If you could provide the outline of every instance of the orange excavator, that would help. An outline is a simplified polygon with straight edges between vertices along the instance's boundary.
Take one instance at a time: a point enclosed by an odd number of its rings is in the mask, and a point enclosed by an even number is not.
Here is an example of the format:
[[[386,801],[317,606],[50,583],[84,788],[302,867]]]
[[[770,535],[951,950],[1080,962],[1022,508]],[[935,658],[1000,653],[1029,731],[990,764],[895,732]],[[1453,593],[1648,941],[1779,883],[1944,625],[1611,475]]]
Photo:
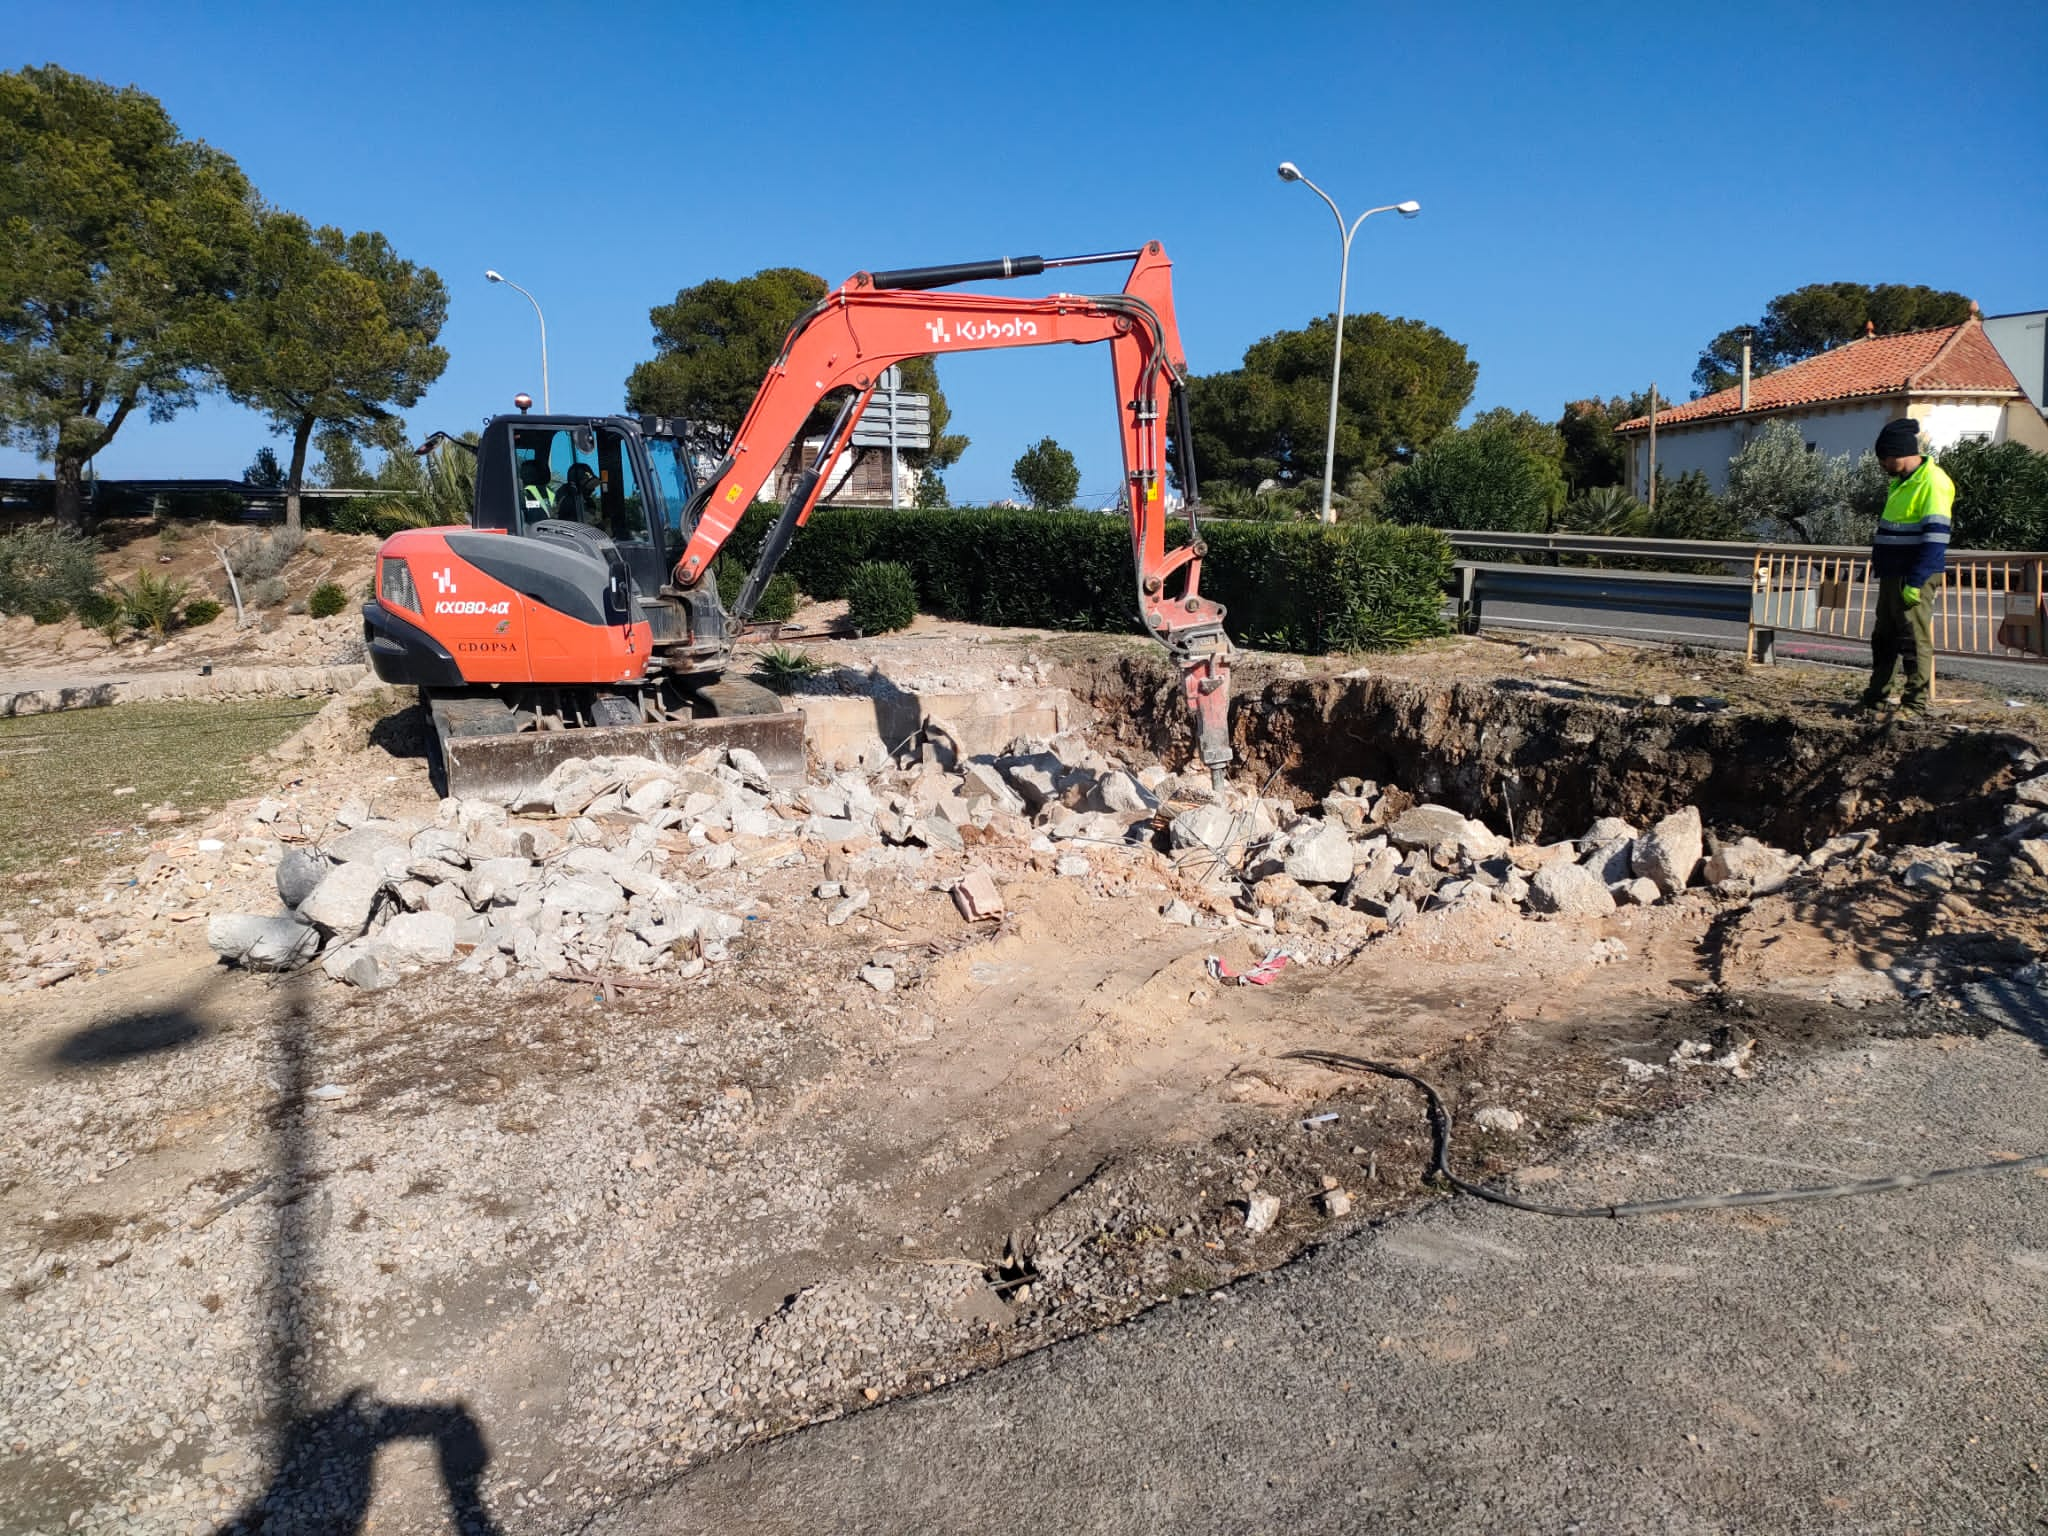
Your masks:
[[[490,419],[476,443],[476,494],[470,526],[399,531],[379,548],[374,600],[362,609],[369,660],[382,681],[421,689],[433,722],[448,794],[503,793],[537,782],[565,757],[632,754],[674,763],[712,743],[750,748],[774,774],[802,772],[802,718],[766,688],[727,674],[737,639],[889,366],[913,357],[1008,347],[1108,343],[1115,382],[1139,617],[1179,665],[1198,752],[1219,785],[1231,757],[1227,721],[1230,650],[1221,606],[1200,593],[1202,556],[1183,389],[1186,376],[1166,254],[1156,241],[1136,250],[1057,258],[1027,257],[855,274],[799,318],[715,470],[699,476],[683,443],[687,424],[657,418],[509,415]],[[845,397],[817,455],[793,485],[730,611],[722,602],[712,565],[744,513],[820,404],[838,391]],[[1130,261],[1120,293],[1019,298],[945,290],[958,283],[1025,277],[1064,267]],[[1177,480],[1188,505],[1189,539],[1167,549],[1167,412],[1176,412]]]

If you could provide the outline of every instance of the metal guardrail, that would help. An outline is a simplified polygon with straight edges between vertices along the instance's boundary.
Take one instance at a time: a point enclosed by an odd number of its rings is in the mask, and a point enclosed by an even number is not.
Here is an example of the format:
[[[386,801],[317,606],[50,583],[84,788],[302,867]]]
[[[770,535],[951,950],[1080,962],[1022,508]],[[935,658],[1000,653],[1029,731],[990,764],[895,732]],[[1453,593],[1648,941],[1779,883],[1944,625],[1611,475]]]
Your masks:
[[[1491,549],[1525,553],[1571,554],[1674,561],[1720,561],[1739,566],[1750,566],[1762,545],[1755,542],[1659,539],[1592,535],[1460,530],[1446,532],[1445,538],[1455,548]]]
[[[1460,562],[1455,568],[1460,632],[1473,633],[1481,626],[1486,600],[1558,604],[1631,613],[1751,621],[1754,589],[1747,576],[1716,576],[1593,568]]]

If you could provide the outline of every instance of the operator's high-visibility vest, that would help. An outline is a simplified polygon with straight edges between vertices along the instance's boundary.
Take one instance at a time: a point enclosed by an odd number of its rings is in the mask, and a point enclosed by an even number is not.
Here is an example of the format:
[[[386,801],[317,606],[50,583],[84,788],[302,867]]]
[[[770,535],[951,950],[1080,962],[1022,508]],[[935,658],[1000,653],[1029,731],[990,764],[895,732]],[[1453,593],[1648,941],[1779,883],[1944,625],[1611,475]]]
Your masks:
[[[1908,585],[1920,585],[1943,571],[1952,531],[1952,512],[1955,494],[1953,480],[1928,456],[1911,474],[1893,482],[1873,537],[1872,570],[1879,577],[1903,577]]]
[[[529,485],[524,488],[527,507],[551,513],[553,509],[553,495],[550,487]]]

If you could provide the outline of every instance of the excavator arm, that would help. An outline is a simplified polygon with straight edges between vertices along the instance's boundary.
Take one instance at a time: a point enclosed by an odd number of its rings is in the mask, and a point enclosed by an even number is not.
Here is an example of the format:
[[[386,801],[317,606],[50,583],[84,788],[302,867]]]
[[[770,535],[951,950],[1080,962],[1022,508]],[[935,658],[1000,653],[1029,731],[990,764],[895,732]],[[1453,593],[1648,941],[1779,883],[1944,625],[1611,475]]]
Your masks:
[[[1109,343],[1116,388],[1139,612],[1146,629],[1164,644],[1180,668],[1199,753],[1219,786],[1231,756],[1227,715],[1230,648],[1223,628],[1224,608],[1199,592],[1205,546],[1193,526],[1189,541],[1170,551],[1165,547],[1167,411],[1180,408],[1186,366],[1178,335],[1167,255],[1156,241],[1137,251],[1050,260],[1033,257],[854,275],[798,321],[744,418],[720,467],[693,497],[684,520],[692,533],[673,574],[678,587],[689,589],[704,581],[720,549],[821,400],[841,389],[852,391],[766,540],[735,608],[745,618],[815,502],[824,476],[843,448],[886,367],[913,357],[1006,347]],[[930,291],[955,282],[1034,275],[1054,267],[1126,259],[1134,264],[1120,294],[1010,299],[991,294]],[[1181,484],[1191,508],[1195,499],[1192,466],[1183,459]]]

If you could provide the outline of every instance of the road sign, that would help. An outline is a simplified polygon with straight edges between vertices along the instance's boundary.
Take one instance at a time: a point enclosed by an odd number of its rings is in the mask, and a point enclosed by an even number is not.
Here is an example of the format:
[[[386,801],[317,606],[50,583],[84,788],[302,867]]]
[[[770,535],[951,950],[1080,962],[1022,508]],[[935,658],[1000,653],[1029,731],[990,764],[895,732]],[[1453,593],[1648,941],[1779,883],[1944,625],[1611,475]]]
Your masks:
[[[899,449],[928,449],[931,445],[931,412],[929,395],[915,392],[885,392],[877,389],[853,432],[850,443],[857,447],[895,447]]]

